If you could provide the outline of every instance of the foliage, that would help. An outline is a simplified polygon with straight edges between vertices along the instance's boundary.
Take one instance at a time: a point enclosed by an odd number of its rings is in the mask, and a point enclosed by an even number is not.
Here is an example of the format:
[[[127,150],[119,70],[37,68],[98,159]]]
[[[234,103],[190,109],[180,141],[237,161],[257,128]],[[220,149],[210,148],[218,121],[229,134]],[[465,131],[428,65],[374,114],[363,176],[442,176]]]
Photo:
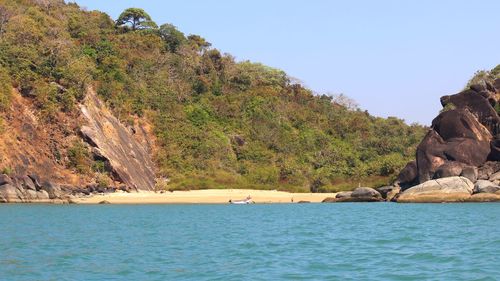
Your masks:
[[[91,162],[90,155],[86,147],[83,142],[79,141],[74,141],[68,149],[68,158],[69,162],[68,165],[70,168],[74,168],[77,172],[84,174],[89,173],[91,169]]]
[[[156,137],[155,160],[159,168],[158,176],[171,179],[168,189],[227,188],[252,188],[303,191],[327,191],[356,187],[359,182],[375,185],[390,179],[405,162],[414,158],[415,149],[426,129],[418,125],[408,125],[398,118],[379,118],[359,109],[355,102],[343,95],[316,95],[302,85],[295,83],[284,71],[249,61],[238,62],[231,56],[216,49],[203,37],[193,34],[186,36],[173,25],[164,23],[158,29],[150,17],[141,9],[133,8],[125,10],[115,22],[102,12],[81,10],[75,3],[51,1],[49,7],[35,4],[31,1],[0,1],[0,64],[5,68],[0,83],[8,76],[24,95],[32,98],[45,122],[57,122],[57,114],[71,114],[89,86],[93,86],[119,119],[126,122],[136,117],[149,119]],[[82,142],[75,142],[67,151],[69,166],[81,173],[104,172],[105,164],[91,160]]]
[[[455,109],[456,107],[453,103],[449,102],[451,103],[445,104],[447,105],[443,107],[440,111],[440,113],[441,113],[451,110]]]
[[[161,38],[165,43],[165,47],[168,51],[172,52],[176,52],[181,45],[186,43],[187,39],[185,37],[184,33],[180,32],[174,25],[170,24],[164,24],[162,25],[161,25],[158,31]]]
[[[0,111],[7,109],[10,105],[11,100],[12,96],[12,88],[11,81],[6,69],[0,66]]]
[[[148,29],[157,27],[156,23],[154,23],[149,15],[143,9],[137,8],[129,8],[122,12],[116,22],[117,26],[129,26],[133,31],[143,29]]]
[[[103,188],[107,188],[110,187],[111,183],[111,181],[109,177],[106,174],[98,173],[96,177],[96,181],[99,187]]]
[[[500,78],[500,65],[497,65],[496,67],[491,70],[481,70],[476,72],[473,76],[468,82],[466,86],[466,88],[467,88],[474,84],[481,84],[487,82],[492,83],[495,79]]]

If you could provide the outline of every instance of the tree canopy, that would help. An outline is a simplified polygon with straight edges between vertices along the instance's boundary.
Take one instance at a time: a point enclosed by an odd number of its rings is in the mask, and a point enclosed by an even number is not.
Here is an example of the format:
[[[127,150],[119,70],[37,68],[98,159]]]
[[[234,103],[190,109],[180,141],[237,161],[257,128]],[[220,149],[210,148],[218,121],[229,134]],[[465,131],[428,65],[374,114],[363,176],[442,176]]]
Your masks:
[[[137,8],[129,8],[122,12],[116,22],[117,26],[130,26],[131,29],[135,31],[136,30],[143,29],[156,28],[157,26],[155,22],[151,18],[143,9]]]
[[[161,25],[158,31],[160,36],[165,43],[165,46],[168,51],[172,52],[176,52],[179,47],[187,41],[186,37],[185,37],[184,33],[180,32],[174,25],[170,24],[164,24],[162,25]]]

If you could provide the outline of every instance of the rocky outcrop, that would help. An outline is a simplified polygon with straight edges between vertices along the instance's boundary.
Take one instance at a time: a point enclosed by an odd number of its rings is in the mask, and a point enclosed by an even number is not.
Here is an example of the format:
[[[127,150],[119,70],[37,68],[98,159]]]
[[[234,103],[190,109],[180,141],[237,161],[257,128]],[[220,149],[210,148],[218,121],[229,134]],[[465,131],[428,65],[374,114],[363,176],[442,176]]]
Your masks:
[[[485,180],[479,180],[475,183],[473,192],[477,194],[478,193],[495,193],[500,191],[500,186],[497,185],[492,182]]]
[[[351,195],[352,201],[359,202],[375,202],[382,201],[382,195],[376,190],[372,188],[366,187],[359,187],[355,189],[354,190]]]
[[[108,162],[112,170],[112,173],[116,180],[122,182],[129,188],[135,190],[154,190],[155,180],[154,166],[149,154],[144,146],[134,139],[130,131],[116,118],[111,113],[102,102],[97,97],[93,91],[89,90],[81,110],[87,121],[87,125],[81,128],[81,132],[85,140],[93,147],[93,151],[98,157],[103,158]]]
[[[500,86],[500,80],[496,80],[494,85],[486,82],[479,85],[473,85],[468,89],[454,95],[441,97],[441,102],[445,110],[433,120],[431,128],[417,148],[416,161],[409,163],[401,172],[396,183],[404,190],[421,183],[425,183],[433,179],[462,176],[473,182],[479,179],[489,179],[500,168],[498,164],[488,164],[487,160],[494,161],[500,160],[500,119],[495,108],[499,101],[500,90],[493,85]]]
[[[406,203],[430,203],[453,202],[466,202],[471,196],[475,185],[468,179],[464,177],[449,177],[447,178],[442,178],[428,181],[408,189],[401,193],[397,199],[397,202]]]
[[[376,190],[372,188],[364,187],[359,187],[350,192],[341,192],[337,193],[335,198],[330,198],[332,197],[327,198],[322,201],[324,203],[349,202],[378,202],[383,201],[382,195]]]
[[[84,187],[77,187],[66,185],[61,185],[53,182],[47,181],[39,183],[38,179],[39,177],[35,175],[25,176],[11,176],[3,174],[0,174],[0,203],[71,203],[73,198],[77,197],[81,198],[88,197],[99,194],[115,192],[116,189],[97,186],[93,184],[89,184]]]
[[[31,178],[27,176],[11,177],[2,173],[0,176],[0,203],[51,203],[62,202],[67,199],[68,194],[63,192],[59,185],[51,182],[46,182],[40,185],[35,184]]]

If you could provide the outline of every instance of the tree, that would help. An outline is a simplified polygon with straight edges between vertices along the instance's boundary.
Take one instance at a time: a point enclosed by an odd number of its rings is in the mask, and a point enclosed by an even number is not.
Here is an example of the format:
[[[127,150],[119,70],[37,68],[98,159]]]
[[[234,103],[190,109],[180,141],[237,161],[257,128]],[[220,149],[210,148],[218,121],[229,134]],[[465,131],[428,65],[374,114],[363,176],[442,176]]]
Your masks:
[[[133,31],[137,30],[146,29],[157,28],[156,23],[152,21],[151,17],[142,9],[138,8],[129,8],[122,12],[116,22],[116,25],[121,26],[126,26],[130,25],[130,26]]]
[[[180,45],[184,44],[186,41],[185,35],[174,26],[175,25],[169,24],[164,24],[160,26],[159,30],[159,34],[162,39],[165,43],[165,46],[168,51],[172,52],[176,52],[176,51]]]
[[[190,44],[199,51],[204,51],[210,47],[212,45],[202,37],[198,35],[189,35],[188,38]]]

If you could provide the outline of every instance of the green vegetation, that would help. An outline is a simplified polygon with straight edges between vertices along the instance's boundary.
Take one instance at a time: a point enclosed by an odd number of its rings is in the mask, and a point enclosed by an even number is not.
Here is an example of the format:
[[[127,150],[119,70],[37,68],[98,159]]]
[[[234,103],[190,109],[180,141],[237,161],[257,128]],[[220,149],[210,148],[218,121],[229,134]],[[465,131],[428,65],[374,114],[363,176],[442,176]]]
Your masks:
[[[159,167],[158,176],[171,178],[168,189],[227,188],[257,188],[305,191],[324,191],[346,189],[361,185],[381,185],[387,183],[406,162],[414,158],[416,144],[423,138],[424,128],[418,125],[408,125],[398,118],[379,118],[359,109],[344,96],[314,95],[311,90],[292,82],[285,72],[258,63],[238,62],[229,54],[222,54],[205,39],[197,35],[186,36],[171,24],[163,24],[158,28],[146,12],[135,8],[125,10],[116,22],[102,12],[81,10],[76,4],[60,1],[0,0],[0,64],[8,73],[11,79],[24,95],[32,98],[46,121],[56,118],[58,112],[70,113],[75,111],[76,103],[83,99],[87,86],[93,86],[121,121],[128,122],[135,116],[147,119],[153,125],[158,147],[155,160]],[[69,152],[72,167],[82,172],[93,165],[77,144]],[[93,169],[101,172],[102,166]]]
[[[90,155],[86,147],[82,141],[75,141],[68,149],[69,167],[74,169],[78,172],[84,174],[90,172],[91,162]]]
[[[10,106],[12,90],[12,87],[10,78],[6,69],[0,66],[0,111],[4,111],[5,110]]]
[[[481,70],[476,72],[473,76],[468,82],[466,86],[467,88],[474,84],[478,84],[486,82],[488,82],[492,83],[495,79],[500,78],[500,65],[497,65],[496,67],[491,70]]]
[[[157,28],[157,24],[153,22],[151,18],[143,9],[137,8],[129,8],[122,12],[116,22],[116,26],[123,26],[130,27],[132,31],[143,29]]]

